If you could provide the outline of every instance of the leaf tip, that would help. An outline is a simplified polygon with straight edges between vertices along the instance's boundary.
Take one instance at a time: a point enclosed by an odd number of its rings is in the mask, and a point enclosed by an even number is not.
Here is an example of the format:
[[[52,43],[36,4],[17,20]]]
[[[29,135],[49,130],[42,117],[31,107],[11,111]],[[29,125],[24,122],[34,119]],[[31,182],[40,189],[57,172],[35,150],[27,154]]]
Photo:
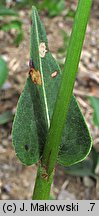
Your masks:
[[[33,13],[37,12],[37,10],[35,6],[33,4],[32,8],[32,12],[35,12]]]

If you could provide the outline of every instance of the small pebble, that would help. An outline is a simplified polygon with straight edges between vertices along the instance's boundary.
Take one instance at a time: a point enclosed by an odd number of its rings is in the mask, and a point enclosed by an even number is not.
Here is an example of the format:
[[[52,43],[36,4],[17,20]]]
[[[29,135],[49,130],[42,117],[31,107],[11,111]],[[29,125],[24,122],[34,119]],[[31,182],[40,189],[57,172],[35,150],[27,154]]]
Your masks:
[[[23,180],[23,184],[25,187],[29,187],[29,183],[30,185],[29,181],[28,181],[24,179]]]
[[[90,188],[94,186],[94,181],[89,177],[85,176],[84,178],[83,176],[83,183],[85,187],[89,187]]]
[[[85,192],[85,194],[86,200],[90,200],[91,198],[91,188],[86,187]]]
[[[2,154],[6,152],[6,151],[1,145],[0,147],[0,154]]]
[[[8,145],[8,140],[4,139],[2,142],[3,147],[7,147]]]
[[[7,81],[7,83],[6,81],[2,87],[3,90],[6,90],[11,89],[12,86],[10,82]]]
[[[9,170],[10,169],[9,165],[5,164],[3,166],[4,171],[5,170]]]
[[[11,189],[11,186],[7,184],[1,187],[3,188],[1,189],[2,191],[2,193],[10,193]]]
[[[76,198],[74,194],[69,192],[65,190],[61,190],[58,196],[58,200],[75,200]]]
[[[7,63],[9,59],[8,55],[4,54],[0,56],[6,61]]]
[[[91,45],[95,47],[96,45],[96,41],[95,37],[92,37],[91,40]]]
[[[99,175],[99,163],[96,167],[95,172],[96,175]]]
[[[9,198],[10,197],[6,194],[2,194],[1,196],[1,200],[8,200]]]

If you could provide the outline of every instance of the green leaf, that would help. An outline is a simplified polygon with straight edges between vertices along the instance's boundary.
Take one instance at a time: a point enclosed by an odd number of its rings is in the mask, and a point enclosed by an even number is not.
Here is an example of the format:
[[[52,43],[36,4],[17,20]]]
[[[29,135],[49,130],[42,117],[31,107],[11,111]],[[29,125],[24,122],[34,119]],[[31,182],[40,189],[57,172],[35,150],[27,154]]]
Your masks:
[[[3,23],[0,27],[0,29],[7,32],[8,31],[12,29],[14,29],[18,31],[18,33],[15,39],[14,38],[14,43],[16,46],[17,48],[22,41],[24,36],[23,34],[22,27],[22,22],[18,20],[13,20],[8,23]]]
[[[64,9],[64,0],[59,0],[61,1],[57,0],[52,1],[54,0],[47,1],[49,0],[44,0],[42,4],[41,2],[40,8],[43,9],[47,9],[48,11],[49,16],[51,16],[51,17],[59,15]]]
[[[5,124],[9,122],[13,119],[13,113],[11,111],[7,111],[1,114],[0,115],[0,125]]]
[[[64,30],[60,30],[62,31],[60,32],[63,38],[63,41],[64,45],[58,49],[58,52],[62,53],[63,56],[66,52],[69,42],[70,37],[68,35]]]
[[[90,176],[96,178],[96,174],[95,173],[96,167],[98,163],[98,154],[99,156],[98,152],[96,152],[95,148],[92,147],[91,154],[90,152],[90,157],[83,161],[77,164],[75,164],[69,167],[63,168],[67,171],[65,172],[75,176]]]
[[[75,11],[73,9],[69,9],[66,15],[66,17],[73,18],[75,17]]]
[[[23,8],[21,9],[25,8],[29,8],[29,10],[31,6],[34,5],[39,7],[39,2],[38,4],[39,0],[19,0],[21,1],[17,1],[15,5],[15,8],[19,8],[19,9]]]
[[[36,84],[32,82],[30,74],[26,82],[25,87],[21,95],[18,103],[17,110],[13,125],[13,129],[12,133],[13,137],[13,142],[17,155],[22,162],[27,165],[30,165],[37,162],[41,158],[49,127],[53,112],[53,108],[54,108],[59,87],[61,80],[61,72],[59,67],[55,60],[52,56],[49,50],[48,46],[48,42],[46,37],[46,33],[43,25],[41,22],[37,12],[33,6],[32,17],[31,37],[30,50],[30,57],[33,62],[33,68],[36,70],[32,72],[34,76],[35,72],[39,77],[41,76],[42,83],[40,86],[40,80],[36,79]],[[58,160],[59,163],[67,166],[78,162],[84,159],[89,152],[91,145],[90,135],[82,115],[78,106],[76,100],[73,95],[71,102],[68,115],[63,135],[62,142],[59,153]],[[43,51],[42,51],[41,47],[43,46]],[[47,52],[43,52],[45,50]]]
[[[62,144],[60,147],[60,149],[58,159],[59,163],[65,166],[69,166],[78,162],[82,161],[83,158],[83,161],[89,152],[91,140],[90,136],[86,123],[78,105],[77,102],[74,97],[72,97],[69,109],[66,123],[63,134],[64,134],[62,138]]]
[[[15,10],[4,7],[0,7],[0,16],[18,16],[18,14]]]
[[[2,6],[6,4],[6,0],[0,0],[0,7],[4,7]]]
[[[24,37],[23,31],[20,31],[14,41],[15,46],[18,47],[19,45],[22,41]]]
[[[8,23],[3,23],[0,27],[0,29],[4,31],[8,31],[12,29],[21,30],[22,26],[22,22],[18,20],[13,20]]]
[[[94,110],[93,119],[94,124],[98,127],[99,127],[99,98],[93,97],[88,97],[90,101],[91,105],[92,106]]]
[[[84,176],[88,176],[95,177],[95,174],[93,172],[93,164],[92,160],[87,160],[89,159],[86,160],[81,162],[77,164],[73,165],[69,167],[64,168],[66,172],[66,173],[70,174],[74,176],[79,176],[83,177]]]
[[[0,57],[0,87],[3,85],[8,76],[8,68],[6,62],[3,60],[4,59]]]

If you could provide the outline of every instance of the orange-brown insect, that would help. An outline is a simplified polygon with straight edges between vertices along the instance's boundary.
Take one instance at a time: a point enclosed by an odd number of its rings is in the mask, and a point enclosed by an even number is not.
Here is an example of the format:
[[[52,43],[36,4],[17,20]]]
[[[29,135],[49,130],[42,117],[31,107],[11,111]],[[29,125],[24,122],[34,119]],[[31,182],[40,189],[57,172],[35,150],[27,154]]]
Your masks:
[[[31,68],[29,72],[29,73],[31,77],[32,82],[35,84],[42,85],[41,75],[39,71],[37,71],[33,68]]]
[[[42,176],[41,174],[42,178],[44,178],[46,181],[48,179],[48,175],[46,171],[46,167],[45,164],[42,168]]]
[[[47,180],[48,178],[48,174],[47,173],[43,173],[42,176],[43,179]]]

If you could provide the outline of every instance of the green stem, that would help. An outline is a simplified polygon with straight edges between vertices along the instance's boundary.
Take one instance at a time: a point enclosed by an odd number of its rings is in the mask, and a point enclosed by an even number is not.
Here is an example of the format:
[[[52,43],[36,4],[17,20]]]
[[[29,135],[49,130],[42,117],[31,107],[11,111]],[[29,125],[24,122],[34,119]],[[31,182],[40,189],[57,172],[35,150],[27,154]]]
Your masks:
[[[92,0],[86,0],[88,1],[80,0],[79,0],[78,7],[77,9],[75,18],[72,32],[67,52],[67,56],[62,77],[60,88],[58,94],[57,100],[55,106],[48,135],[45,145],[42,158],[41,167],[45,167],[46,169],[46,174],[48,174],[47,184],[45,181],[44,183],[44,178],[39,175],[37,177],[35,188],[34,193],[35,191],[35,197],[32,198],[38,199],[43,196],[43,199],[46,199],[46,183],[49,188],[48,187],[48,191],[50,191],[51,184],[48,184],[49,180],[52,175],[57,159],[59,148],[61,141],[62,134],[67,115],[70,102],[74,85],[75,80],[76,78],[79,61],[85,34],[87,24],[89,16]],[[40,192],[38,191],[39,185],[41,185]],[[44,193],[44,195],[41,194]],[[38,184],[38,189],[37,187]]]
[[[32,199],[35,200],[48,200],[49,198],[50,190],[53,179],[54,173],[53,171],[52,173],[49,177],[47,174],[44,168],[44,166],[42,169],[41,164],[38,169],[36,180],[35,186]]]

